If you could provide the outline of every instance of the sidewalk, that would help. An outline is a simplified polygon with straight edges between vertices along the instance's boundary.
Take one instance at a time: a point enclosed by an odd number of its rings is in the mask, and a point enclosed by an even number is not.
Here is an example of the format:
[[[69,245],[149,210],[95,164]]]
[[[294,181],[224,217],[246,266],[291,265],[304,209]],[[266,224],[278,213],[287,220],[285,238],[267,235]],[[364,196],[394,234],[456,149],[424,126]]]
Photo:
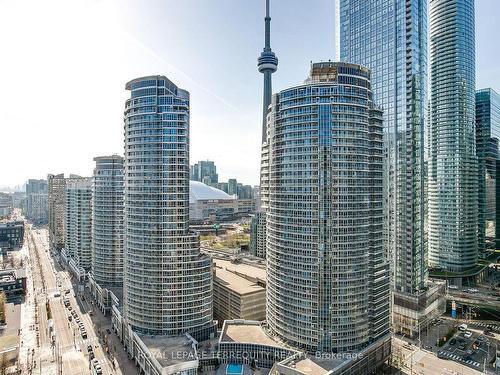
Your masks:
[[[117,375],[140,375],[139,368],[135,366],[135,362],[129,358],[122,344],[117,336],[112,329],[110,316],[105,316],[95,304],[95,302],[90,294],[86,291],[84,292],[85,301],[81,301],[88,309],[93,311],[93,315],[90,318],[94,326],[100,342],[105,350],[106,346],[108,349],[107,359],[109,359],[110,363],[115,365],[114,369],[115,369]]]

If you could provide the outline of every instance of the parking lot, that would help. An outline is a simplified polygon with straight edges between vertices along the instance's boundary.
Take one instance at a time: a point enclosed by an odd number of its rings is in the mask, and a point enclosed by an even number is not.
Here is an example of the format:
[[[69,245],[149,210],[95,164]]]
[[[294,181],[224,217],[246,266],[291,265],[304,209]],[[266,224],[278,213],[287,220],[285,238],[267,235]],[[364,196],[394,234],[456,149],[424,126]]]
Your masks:
[[[459,331],[438,351],[438,357],[444,359],[448,359],[456,361],[468,366],[482,371],[489,368],[489,362],[496,350],[498,342],[485,334],[476,332],[467,329],[464,331]]]

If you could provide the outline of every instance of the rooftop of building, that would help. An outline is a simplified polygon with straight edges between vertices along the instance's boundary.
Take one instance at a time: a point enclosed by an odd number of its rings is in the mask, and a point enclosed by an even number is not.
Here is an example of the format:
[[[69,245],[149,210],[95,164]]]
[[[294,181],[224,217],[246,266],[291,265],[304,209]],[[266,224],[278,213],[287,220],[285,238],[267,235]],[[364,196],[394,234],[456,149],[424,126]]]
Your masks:
[[[238,320],[226,320],[223,326],[219,342],[228,342],[247,343],[270,346],[277,347],[282,347],[281,343],[267,335],[261,322],[255,321],[236,319]]]
[[[19,269],[10,269],[0,270],[0,284],[5,283],[11,282],[17,279],[24,278],[26,278],[26,271],[23,267]]]
[[[194,339],[187,335],[173,336],[175,337],[162,336],[140,335],[134,333],[142,342],[151,356],[163,367],[167,367],[189,361],[198,359],[197,355],[196,346],[197,343]]]
[[[291,357],[279,363],[283,366],[296,370],[305,375],[326,375],[331,373],[331,371],[340,365],[344,362],[349,361],[346,359],[338,358],[328,359],[316,358],[316,357],[303,354],[299,354]]]
[[[0,221],[0,228],[7,228],[20,227],[24,227],[24,222],[22,221],[13,221],[9,219],[4,220]]]
[[[225,286],[240,295],[246,295],[259,292],[265,292],[265,288],[248,279],[243,276],[241,276],[234,272],[221,267],[222,266],[215,265],[215,275],[214,282]]]
[[[213,261],[216,266],[226,270],[230,271],[234,274],[249,278],[250,279],[256,279],[263,284],[267,283],[266,282],[266,271],[265,266],[249,265],[251,264],[241,262],[235,263],[231,261],[217,258],[213,258]]]
[[[190,190],[189,199],[189,203],[194,203],[199,200],[229,200],[233,201],[237,198],[228,194],[223,191],[205,184],[201,182],[191,180],[189,186]]]

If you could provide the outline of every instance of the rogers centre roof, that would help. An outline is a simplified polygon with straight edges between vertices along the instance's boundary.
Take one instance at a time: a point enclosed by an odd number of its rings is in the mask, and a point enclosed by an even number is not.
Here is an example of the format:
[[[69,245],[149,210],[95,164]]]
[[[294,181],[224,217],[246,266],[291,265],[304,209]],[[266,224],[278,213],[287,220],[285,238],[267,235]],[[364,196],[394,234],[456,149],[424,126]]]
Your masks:
[[[191,180],[189,187],[190,188],[189,201],[190,203],[194,203],[199,200],[236,200],[235,196],[228,195],[228,194],[221,190],[207,185],[201,182]]]

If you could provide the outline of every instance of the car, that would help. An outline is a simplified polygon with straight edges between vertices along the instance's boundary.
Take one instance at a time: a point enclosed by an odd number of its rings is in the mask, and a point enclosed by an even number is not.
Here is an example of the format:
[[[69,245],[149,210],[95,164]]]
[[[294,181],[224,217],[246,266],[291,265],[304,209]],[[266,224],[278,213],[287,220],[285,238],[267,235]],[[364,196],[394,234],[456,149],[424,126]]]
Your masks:
[[[473,352],[473,350],[469,349],[466,351],[467,355],[471,355]]]
[[[93,311],[90,310],[88,313],[89,316],[93,316],[93,314],[94,316]]]
[[[109,334],[111,334],[111,330],[108,328],[107,327],[106,332]]]
[[[89,352],[89,359],[91,360],[95,358],[95,355],[93,351],[91,352]]]
[[[72,316],[70,315],[68,315],[68,320],[71,321],[72,321]]]
[[[471,338],[472,336],[473,335],[471,331],[467,331],[464,333],[464,337],[467,338]]]
[[[82,338],[85,339],[87,338],[87,334],[86,331],[82,331],[81,334]]]
[[[66,296],[68,294],[70,294],[70,289],[67,289],[65,292]]]
[[[96,369],[96,374],[98,375],[102,375],[103,374],[102,369]]]
[[[456,340],[457,339],[453,338],[449,341],[449,345],[451,345],[452,346],[456,344]]]
[[[483,336],[478,336],[477,339],[477,341],[481,342],[485,340],[485,337]]]
[[[449,285],[448,288],[449,289],[457,290],[459,288],[455,285]]]
[[[457,328],[461,331],[466,331],[468,327],[467,324],[462,324]]]
[[[60,293],[59,292],[55,292],[57,293],[54,293],[54,297],[60,297]]]
[[[479,292],[479,290],[474,288],[470,288],[469,291],[469,293],[475,293]]]
[[[461,343],[458,347],[458,349],[463,350],[467,347],[466,346],[464,343]]]
[[[76,323],[80,323],[80,319],[79,318],[75,318],[75,321]]]
[[[87,347],[87,351],[89,352],[94,350],[93,349],[92,345],[88,345]]]
[[[494,337],[494,334],[490,331],[484,331],[483,333],[487,336]]]

